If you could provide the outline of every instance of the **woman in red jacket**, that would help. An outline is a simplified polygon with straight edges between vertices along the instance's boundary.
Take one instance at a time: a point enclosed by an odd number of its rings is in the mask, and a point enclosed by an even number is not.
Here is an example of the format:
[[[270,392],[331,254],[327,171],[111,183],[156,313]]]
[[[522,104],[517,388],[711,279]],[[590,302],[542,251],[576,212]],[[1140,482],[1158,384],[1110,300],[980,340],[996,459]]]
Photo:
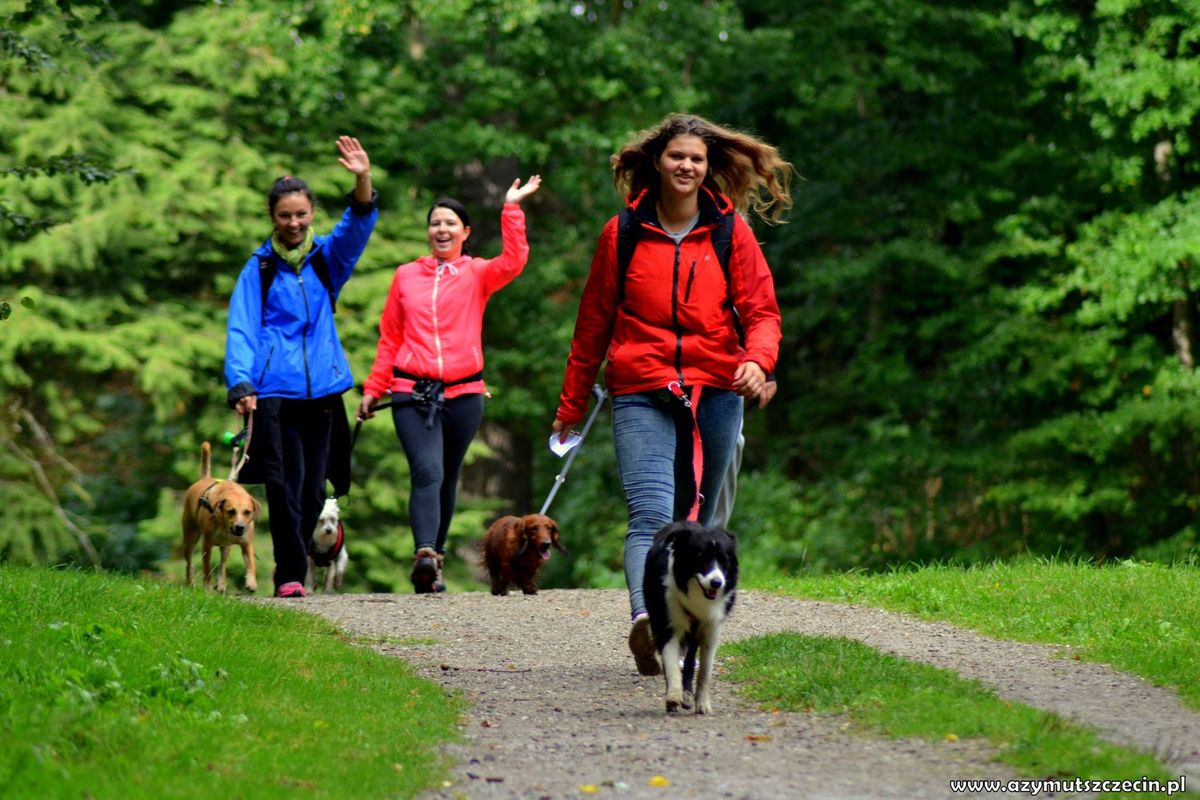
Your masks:
[[[525,266],[529,254],[521,201],[538,190],[541,180],[536,174],[522,187],[518,178],[507,191],[501,217],[502,253],[490,260],[471,255],[465,246],[472,230],[466,209],[457,201],[446,197],[436,202],[427,215],[427,236],[432,253],[397,268],[381,319],[377,353],[358,412],[358,420],[371,418],[379,397],[390,392],[393,398],[392,414],[396,432],[409,463],[411,478],[409,508],[416,555],[411,577],[415,593],[443,591],[442,569],[448,530],[456,503],[457,484],[464,456],[482,420],[484,386],[481,336],[484,310],[490,296],[515,278]]]
[[[629,643],[640,673],[656,675],[660,668],[648,625],[642,587],[646,556],[656,532],[668,522],[688,518],[711,524],[716,497],[736,443],[745,397],[759,397],[776,362],[782,330],[772,277],[756,238],[740,213],[748,208],[774,222],[792,203],[788,188],[792,171],[774,147],[754,137],[724,128],[697,116],[676,114],[637,136],[613,157],[614,182],[627,193],[627,213],[609,220],[601,235],[582,297],[553,431],[564,434],[584,417],[591,388],[602,363],[607,359],[606,386],[613,399],[613,430],[620,476],[630,518],[623,559],[633,620]]]

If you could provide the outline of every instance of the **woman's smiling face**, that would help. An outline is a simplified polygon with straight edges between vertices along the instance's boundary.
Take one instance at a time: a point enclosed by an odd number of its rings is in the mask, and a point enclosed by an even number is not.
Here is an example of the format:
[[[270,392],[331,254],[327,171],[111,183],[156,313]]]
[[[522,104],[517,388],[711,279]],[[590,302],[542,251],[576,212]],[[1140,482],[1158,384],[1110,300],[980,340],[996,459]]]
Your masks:
[[[427,230],[427,234],[431,252],[436,257],[443,260],[453,260],[462,254],[464,242],[469,238],[471,228],[465,225],[455,212],[446,207],[435,207],[430,215]]]
[[[271,214],[273,224],[280,239],[289,249],[301,244],[312,221],[313,209],[312,203],[304,193],[297,191],[280,196]]]
[[[662,195],[684,197],[695,194],[701,186],[708,171],[707,144],[697,135],[683,134],[674,137],[668,141],[656,165],[660,174]]]

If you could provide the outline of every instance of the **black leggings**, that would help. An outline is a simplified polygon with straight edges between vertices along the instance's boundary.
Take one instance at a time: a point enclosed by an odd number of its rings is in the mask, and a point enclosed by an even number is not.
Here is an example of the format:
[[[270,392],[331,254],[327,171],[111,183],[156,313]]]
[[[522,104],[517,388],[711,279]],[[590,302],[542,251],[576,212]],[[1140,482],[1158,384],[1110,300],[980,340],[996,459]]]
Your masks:
[[[429,546],[439,553],[444,553],[450,524],[456,505],[458,480],[465,455],[482,421],[484,404],[482,394],[467,394],[446,400],[443,409],[433,417],[432,429],[426,427],[427,413],[425,409],[407,403],[411,395],[401,394],[396,397],[399,402],[392,410],[396,432],[409,464],[411,476],[411,491],[409,499],[410,520],[416,549]]]

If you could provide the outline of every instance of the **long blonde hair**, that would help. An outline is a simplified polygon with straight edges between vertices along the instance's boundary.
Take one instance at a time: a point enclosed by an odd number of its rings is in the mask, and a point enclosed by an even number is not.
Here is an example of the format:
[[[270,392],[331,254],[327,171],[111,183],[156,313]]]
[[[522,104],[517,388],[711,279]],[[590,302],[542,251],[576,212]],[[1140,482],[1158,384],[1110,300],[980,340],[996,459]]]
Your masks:
[[[766,222],[777,223],[791,206],[790,184],[794,173],[793,166],[783,158],[775,147],[756,137],[721,126],[695,115],[675,113],[667,116],[659,125],[639,132],[611,158],[615,186],[623,192],[636,194],[647,188],[658,188],[660,177],[655,166],[670,140],[679,135],[695,135],[705,142],[709,167],[704,184],[727,195],[741,214],[751,209]]]

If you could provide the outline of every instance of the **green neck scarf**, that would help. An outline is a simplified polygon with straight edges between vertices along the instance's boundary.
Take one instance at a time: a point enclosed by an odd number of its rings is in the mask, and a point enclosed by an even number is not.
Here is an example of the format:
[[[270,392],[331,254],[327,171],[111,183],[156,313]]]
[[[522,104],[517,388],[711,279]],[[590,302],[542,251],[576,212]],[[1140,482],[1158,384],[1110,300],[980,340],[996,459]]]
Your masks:
[[[273,249],[276,254],[295,271],[299,273],[304,260],[312,248],[314,237],[313,229],[309,227],[306,231],[304,240],[299,245],[292,249],[288,249],[279,236],[278,232],[273,233],[271,239]]]

